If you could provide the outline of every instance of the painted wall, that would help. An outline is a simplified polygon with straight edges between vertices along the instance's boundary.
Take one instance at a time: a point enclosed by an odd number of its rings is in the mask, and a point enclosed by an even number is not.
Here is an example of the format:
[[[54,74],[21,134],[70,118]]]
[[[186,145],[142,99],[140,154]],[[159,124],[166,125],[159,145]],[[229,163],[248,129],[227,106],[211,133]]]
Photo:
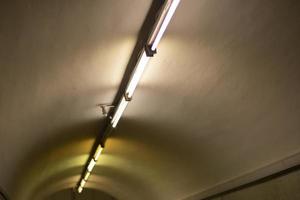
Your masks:
[[[210,200],[296,200],[300,199],[300,170],[288,174],[254,186],[247,188],[215,198]]]

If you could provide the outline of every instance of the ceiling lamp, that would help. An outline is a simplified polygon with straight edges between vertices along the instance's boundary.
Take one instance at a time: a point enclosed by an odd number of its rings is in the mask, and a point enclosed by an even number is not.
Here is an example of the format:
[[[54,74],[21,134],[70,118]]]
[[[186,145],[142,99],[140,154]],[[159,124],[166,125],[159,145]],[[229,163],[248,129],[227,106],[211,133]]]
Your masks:
[[[104,145],[104,141],[107,136],[117,125],[122,115],[128,104],[131,100],[135,90],[140,80],[146,66],[151,57],[153,57],[156,53],[156,49],[170,21],[180,1],[181,0],[166,0],[160,13],[155,23],[151,33],[147,42],[144,46],[135,65],[135,67],[131,75],[124,94],[121,98],[112,116],[108,118],[110,120],[108,125],[104,131],[103,136],[103,141],[97,147],[93,152],[87,163],[85,170],[80,179],[78,183],[77,190],[78,193],[81,193],[103,149]]]
[[[144,47],[141,52],[137,62],[129,81],[124,95],[121,99],[119,103],[111,121],[112,127],[115,128],[124,111],[132,97],[140,79],[149,60],[156,52],[156,47],[157,49],[158,44],[162,37],[180,1],[181,0],[170,0],[166,2],[163,11],[161,12],[147,43]]]

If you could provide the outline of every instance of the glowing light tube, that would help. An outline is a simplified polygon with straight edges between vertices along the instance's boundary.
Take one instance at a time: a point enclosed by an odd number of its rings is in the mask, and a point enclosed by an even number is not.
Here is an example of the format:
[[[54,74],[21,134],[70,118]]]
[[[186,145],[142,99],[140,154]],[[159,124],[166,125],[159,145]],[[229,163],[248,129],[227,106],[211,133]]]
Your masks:
[[[132,74],[128,84],[125,92],[128,98],[132,98],[132,97],[137,86],[140,80],[146,66],[150,58],[151,57],[148,57],[144,49],[143,49],[138,60],[135,68]],[[160,19],[158,20],[163,22],[162,23],[158,23],[156,29],[158,29],[158,31],[154,31],[155,35],[151,48],[154,51],[158,45],[166,29],[180,1],[181,0],[171,0],[173,1],[169,2],[168,1],[166,14],[160,17],[164,19]],[[128,102],[123,96],[117,108],[111,121],[112,126],[114,129],[117,125],[124,111],[128,104]]]
[[[115,128],[118,122],[122,115],[122,114],[127,106],[128,105],[128,101],[125,100],[125,96],[124,98],[123,96],[119,104],[115,113],[111,122],[113,128]]]
[[[84,176],[84,180],[87,181],[90,175],[90,172],[88,171],[87,170]]]
[[[94,167],[96,163],[97,162],[93,159],[92,158],[87,168],[87,169],[90,173]]]
[[[158,44],[160,41],[172,17],[173,16],[176,9],[180,1],[181,0],[173,0],[171,3],[169,10],[168,10],[166,15],[163,21],[161,26],[160,27],[158,32],[151,47],[152,50],[155,50],[157,48]]]
[[[148,58],[144,49],[137,63],[134,71],[131,77],[127,87],[126,92],[129,98],[131,98],[132,97],[134,92],[141,77],[147,64],[149,60],[149,56]]]
[[[83,178],[80,183],[80,187],[82,187],[83,188],[86,183],[86,182]]]
[[[97,161],[103,149],[100,144],[99,146],[98,144],[98,146],[94,155],[94,160]]]
[[[151,33],[147,43],[139,56],[138,60],[132,73],[126,89],[125,94],[121,99],[112,117],[111,122],[111,126],[108,130],[112,127],[115,128],[117,125],[123,113],[132,97],[137,86],[141,78],[147,64],[151,56],[156,53],[156,49],[177,7],[180,1],[181,0],[167,0],[162,11],[159,16],[157,21],[153,28],[153,32]],[[99,145],[94,153],[93,158],[89,160],[87,168],[85,172],[82,176],[78,185],[77,191],[80,193],[83,191],[84,186],[86,183],[103,149],[101,145]],[[148,49],[150,46],[151,50]]]
[[[83,191],[83,187],[79,186],[77,190],[77,191],[79,194]]]

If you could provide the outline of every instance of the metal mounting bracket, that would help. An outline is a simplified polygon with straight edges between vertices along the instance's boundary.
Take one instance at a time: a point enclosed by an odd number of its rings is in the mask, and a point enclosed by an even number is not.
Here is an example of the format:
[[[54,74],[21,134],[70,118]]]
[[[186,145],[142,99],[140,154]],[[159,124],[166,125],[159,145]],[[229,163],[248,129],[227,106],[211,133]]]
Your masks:
[[[144,48],[145,48],[145,50],[147,57],[153,57],[155,53],[156,54],[157,53],[156,49],[154,50],[151,49],[151,46],[153,45],[148,45],[146,44]]]
[[[107,117],[110,110],[110,109],[116,107],[114,105],[108,104],[97,104],[98,107],[99,105],[100,109],[101,107],[102,113],[105,117]]]

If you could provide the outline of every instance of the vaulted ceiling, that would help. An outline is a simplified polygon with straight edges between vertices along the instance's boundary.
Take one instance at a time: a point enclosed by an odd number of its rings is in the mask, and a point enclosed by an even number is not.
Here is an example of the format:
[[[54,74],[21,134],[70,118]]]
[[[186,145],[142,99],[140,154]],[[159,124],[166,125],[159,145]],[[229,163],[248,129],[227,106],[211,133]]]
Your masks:
[[[150,61],[134,96],[117,128],[108,139],[104,150],[86,187],[101,192],[118,199],[183,199],[199,195],[211,188],[276,162],[283,168],[290,166],[290,162],[279,162],[300,153],[300,39],[300,19],[299,15],[300,5],[298,1],[280,1],[254,0],[250,1],[182,0],[158,48],[158,53]],[[26,1],[3,1],[0,10],[0,169],[0,187],[13,199],[44,199],[62,190],[74,187],[78,181],[93,144],[104,123],[104,118],[97,103],[113,103],[135,47],[139,43],[137,39],[149,11],[159,1],[143,0],[128,0],[70,1],[66,0]],[[299,163],[299,155],[293,162]]]

